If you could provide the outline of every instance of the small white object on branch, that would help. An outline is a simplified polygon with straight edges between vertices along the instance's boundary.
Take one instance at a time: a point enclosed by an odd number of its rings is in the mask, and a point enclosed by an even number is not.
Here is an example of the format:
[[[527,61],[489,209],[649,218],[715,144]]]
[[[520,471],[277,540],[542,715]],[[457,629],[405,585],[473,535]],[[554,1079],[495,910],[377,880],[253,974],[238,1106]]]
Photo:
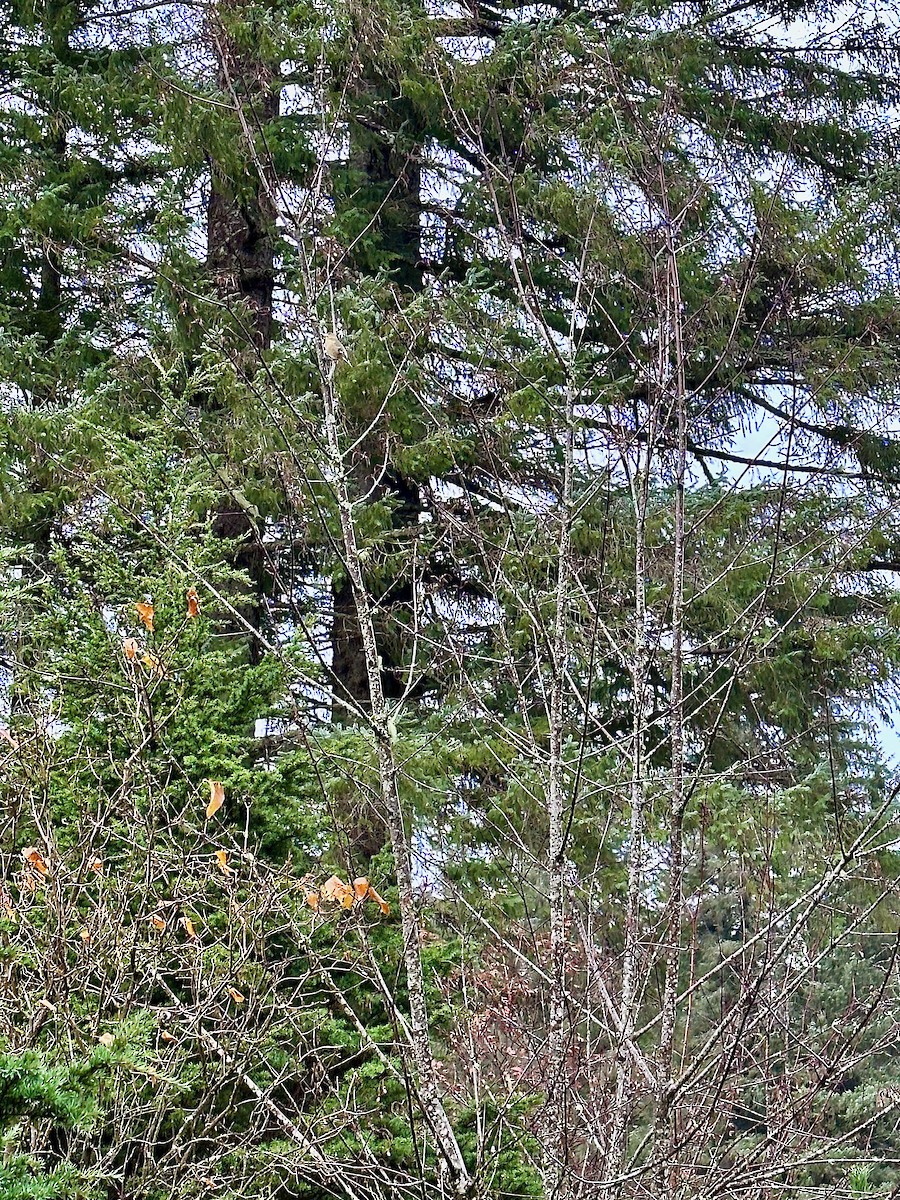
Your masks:
[[[323,349],[327,358],[334,363],[346,359],[346,352],[345,348],[339,339],[334,333],[329,331],[324,334],[323,341]]]

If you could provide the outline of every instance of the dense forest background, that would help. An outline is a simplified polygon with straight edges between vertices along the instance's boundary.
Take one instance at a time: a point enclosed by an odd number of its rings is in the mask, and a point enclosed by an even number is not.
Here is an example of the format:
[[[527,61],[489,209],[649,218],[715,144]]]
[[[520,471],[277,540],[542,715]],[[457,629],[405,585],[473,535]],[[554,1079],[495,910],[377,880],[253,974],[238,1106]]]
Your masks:
[[[900,1194],[900,785],[878,745],[900,681],[900,21],[891,7],[784,0],[561,0],[520,6],[500,0],[0,0],[0,1197],[4,1200],[654,1198],[751,1200]]]

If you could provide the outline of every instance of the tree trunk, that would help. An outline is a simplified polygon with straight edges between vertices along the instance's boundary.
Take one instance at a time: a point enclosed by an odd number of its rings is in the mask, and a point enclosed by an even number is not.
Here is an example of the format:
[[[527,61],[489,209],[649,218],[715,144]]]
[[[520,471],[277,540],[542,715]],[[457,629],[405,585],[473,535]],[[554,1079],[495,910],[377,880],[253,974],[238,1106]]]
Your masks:
[[[265,127],[279,115],[280,93],[275,66],[262,60],[254,51],[236,43],[227,28],[228,17],[239,14],[244,0],[222,0],[211,22],[211,39],[217,62],[217,83],[234,104],[240,122],[247,159],[242,177],[237,178],[222,164],[213,160],[210,166],[210,190],[207,214],[207,266],[219,294],[238,309],[238,315],[252,345],[261,352],[271,344],[274,280],[274,241],[275,209],[271,196],[271,180],[266,179],[265,153],[256,153],[254,145]]]
[[[230,98],[238,118],[245,152],[240,176],[213,159],[210,164],[210,186],[207,213],[207,270],[216,290],[235,320],[235,358],[239,375],[249,374],[259,355],[271,346],[273,318],[272,309],[275,280],[274,224],[276,214],[264,154],[256,151],[259,135],[279,114],[280,98],[276,67],[233,39],[228,28],[229,17],[238,16],[243,0],[224,0],[210,20],[210,40],[217,61],[217,84]],[[255,630],[262,628],[271,581],[265,551],[251,516],[234,495],[223,496],[213,516],[212,532],[237,544],[233,565],[248,575],[251,584],[244,604],[237,604]],[[249,649],[250,660],[256,660],[260,649],[251,637]]]
[[[370,236],[352,254],[353,267],[361,274],[374,274],[387,265],[391,277],[402,289],[414,292],[422,289],[419,146],[414,145],[406,151],[398,150],[390,131],[377,131],[357,123],[352,129],[347,190],[355,207],[363,201],[372,214]],[[344,577],[332,582],[333,720],[342,723],[354,720],[354,710],[369,713],[371,706],[362,638],[351,586]],[[372,502],[394,500],[393,523],[398,532],[418,524],[420,505],[417,484],[389,470],[376,485],[376,474],[384,460],[381,430],[375,428],[362,438],[356,452],[357,461],[352,472],[360,495],[370,495]],[[403,693],[403,626],[408,627],[413,592],[408,580],[400,578],[390,583],[381,601],[381,612],[372,616],[379,628],[382,692],[387,699],[397,699]],[[415,127],[416,114],[395,103],[391,110],[396,129]],[[369,426],[368,414],[345,413],[352,434],[359,438]],[[378,111],[379,88],[374,84],[364,90],[359,102]],[[385,839],[379,845],[369,844],[375,853]]]

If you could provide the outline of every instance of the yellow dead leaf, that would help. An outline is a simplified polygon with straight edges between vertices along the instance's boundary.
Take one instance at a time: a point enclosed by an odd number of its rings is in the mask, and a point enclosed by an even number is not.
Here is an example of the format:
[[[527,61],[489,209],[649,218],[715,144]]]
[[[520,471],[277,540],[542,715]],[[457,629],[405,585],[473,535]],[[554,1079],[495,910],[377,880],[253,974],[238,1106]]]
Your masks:
[[[162,1041],[169,1043],[176,1041],[175,1036],[168,1031],[163,1030],[160,1035]]]
[[[133,662],[137,657],[139,650],[139,645],[136,639],[132,637],[128,637],[123,640],[122,647],[123,654],[128,661]]]
[[[38,849],[34,847],[27,847],[22,850],[22,856],[26,863],[38,874],[43,877],[47,875],[49,869],[46,863]]]
[[[6,892],[0,892],[0,910],[5,918],[9,921],[13,923],[17,922],[17,915],[11,898]]]
[[[105,1032],[99,1036],[98,1040],[101,1045],[107,1048],[112,1048],[115,1042],[115,1035],[109,1032]]]
[[[208,819],[215,815],[223,805],[225,800],[225,794],[224,785],[218,781],[208,780],[209,794],[209,800],[206,809],[206,816]]]
[[[233,987],[228,987],[228,994],[235,1003],[242,1004],[245,1002],[245,996],[240,991]]]
[[[193,923],[191,919],[187,917],[181,917],[181,923],[185,930],[188,939],[193,941],[197,939],[197,934]]]
[[[165,670],[159,657],[147,651],[141,656],[141,662],[152,672],[160,676],[164,676]]]
[[[134,607],[141,621],[147,630],[154,632],[154,607],[152,603],[146,602],[136,602]]]
[[[186,597],[187,601],[187,618],[196,618],[200,613],[200,607],[198,594],[195,587],[192,586],[187,589]]]
[[[228,877],[232,876],[234,872],[227,865],[228,851],[221,849],[216,851],[214,856],[220,870]]]
[[[319,906],[320,898],[318,891],[310,891],[305,895],[306,902],[313,910],[318,910]]]
[[[164,931],[166,928],[166,922],[164,918],[158,914],[153,914],[150,919],[154,928],[159,931]]]

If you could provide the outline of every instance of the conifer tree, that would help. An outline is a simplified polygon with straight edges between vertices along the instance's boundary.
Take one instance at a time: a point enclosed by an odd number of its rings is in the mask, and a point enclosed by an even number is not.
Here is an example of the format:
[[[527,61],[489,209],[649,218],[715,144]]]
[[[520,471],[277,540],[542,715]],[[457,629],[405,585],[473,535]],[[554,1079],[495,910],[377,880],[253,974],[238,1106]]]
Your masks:
[[[394,2],[319,10],[271,2],[143,15],[69,3],[10,7],[4,54],[3,360],[3,656],[12,700],[2,753],[4,998],[0,1073],[10,1195],[176,1196],[673,1195],[889,1190],[896,1142],[892,1088],[896,813],[894,783],[866,723],[897,686],[896,491],[895,64],[887,31],[862,9],[821,43],[802,32],[818,11],[803,5],[438,10]]]

